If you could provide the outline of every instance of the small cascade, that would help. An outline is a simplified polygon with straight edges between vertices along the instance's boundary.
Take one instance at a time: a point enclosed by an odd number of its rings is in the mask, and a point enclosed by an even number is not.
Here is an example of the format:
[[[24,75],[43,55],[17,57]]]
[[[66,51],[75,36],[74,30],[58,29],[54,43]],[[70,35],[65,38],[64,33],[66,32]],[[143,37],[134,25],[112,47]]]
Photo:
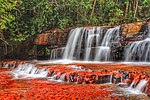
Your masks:
[[[113,82],[113,75],[111,74],[103,74],[105,75],[98,76],[98,78],[97,83],[100,84],[112,84]]]
[[[65,82],[65,78],[66,74],[62,74],[59,79],[59,81],[64,82]]]
[[[113,78],[113,75],[110,75],[110,84],[114,83],[112,82]]]
[[[52,80],[56,80],[57,78],[60,74],[60,72],[56,74],[55,74],[50,77],[48,77]]]
[[[96,72],[92,70],[82,67],[84,66],[70,65],[64,67],[68,70],[66,70],[62,71],[54,67],[54,69],[50,67],[48,70],[44,70],[46,69],[42,68],[43,69],[36,67],[36,65],[28,63],[23,63],[25,64],[19,64],[17,68],[16,68],[12,71],[13,75],[14,73],[15,79],[30,78],[42,78],[46,79],[50,81],[57,82],[66,82],[78,84],[95,84],[93,83],[100,84],[119,84],[120,86],[120,83],[129,85],[128,83],[130,79],[128,76],[131,76],[127,74],[129,72],[115,71],[110,72],[106,70],[102,70],[101,72]],[[132,82],[128,88],[123,88],[131,93],[145,93],[146,87],[149,80],[141,79],[136,85],[134,79],[136,78],[134,78],[130,80],[132,81]],[[135,76],[134,73],[131,73],[131,75]]]
[[[146,86],[147,82],[147,81],[143,79],[144,80],[140,80],[140,81],[135,87],[134,84],[135,82],[134,81],[130,84],[129,88],[128,88],[130,92],[137,93],[142,93],[145,86]],[[134,86],[134,87],[133,88],[133,86]]]
[[[125,57],[125,61],[146,61],[144,62],[150,61],[150,39],[148,38],[146,39],[141,41],[131,42],[126,46]]]
[[[37,66],[36,68],[34,64],[30,64],[26,63],[27,64],[19,64],[17,68],[12,71],[12,72],[15,76],[15,78],[24,77],[46,77],[49,71],[44,69],[37,69]]]
[[[125,49],[125,56],[124,54],[125,58],[125,61],[142,61],[146,62],[150,61],[150,24],[148,27],[148,31],[147,38],[144,40],[133,42],[128,43],[128,44]]]
[[[132,89],[135,82],[134,81],[130,84],[129,89]]]
[[[146,86],[147,82],[146,80],[140,80],[140,81],[135,88],[136,91],[141,92],[142,92],[142,89]]]
[[[58,48],[54,49],[51,51],[50,60],[61,59],[62,59],[62,56],[64,52],[65,48],[66,47],[61,47],[63,48]]]

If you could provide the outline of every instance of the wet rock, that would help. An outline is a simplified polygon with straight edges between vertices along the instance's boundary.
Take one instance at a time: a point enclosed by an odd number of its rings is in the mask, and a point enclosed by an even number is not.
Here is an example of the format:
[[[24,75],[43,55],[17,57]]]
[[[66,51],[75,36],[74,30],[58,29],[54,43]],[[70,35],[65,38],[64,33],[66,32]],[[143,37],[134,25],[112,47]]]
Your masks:
[[[128,95],[124,95],[120,96],[122,97],[126,100],[150,100],[150,98],[147,96],[143,94],[135,95],[137,94],[126,94]]]
[[[148,82],[146,85],[145,89],[142,91],[145,93],[150,97],[150,79],[149,77]]]
[[[139,32],[140,28],[141,30],[142,22],[136,22],[138,23],[134,23],[126,24],[122,25],[122,34],[137,34],[135,33]]]
[[[126,84],[118,84],[118,87],[127,88],[128,88],[128,85]]]
[[[98,76],[98,80],[95,82],[98,84],[111,83],[112,80],[111,79],[112,76],[111,75],[107,75],[103,74],[105,75]]]
[[[144,80],[148,80],[148,82],[145,87],[144,87],[140,90],[148,95],[150,95],[150,80],[148,75],[145,75],[145,73],[141,73],[137,72],[134,70],[129,72],[125,71],[115,70],[115,71],[107,69],[107,70],[94,71],[89,71],[88,72],[89,68],[84,68],[84,70],[78,70],[68,67],[65,66],[67,65],[57,65],[55,66],[38,66],[37,69],[44,71],[49,71],[47,77],[51,77],[56,76],[52,79],[59,80],[57,81],[62,80],[65,82],[71,83],[82,84],[100,84],[110,83],[117,84],[122,82],[128,85],[126,85],[120,86],[123,87],[130,86],[133,81],[135,82],[132,88],[134,88],[138,85],[140,81],[144,79]],[[2,84],[8,84],[8,83],[4,81]],[[4,65],[7,64],[5,61]],[[31,74],[30,71],[29,74]],[[39,73],[38,71],[37,73]]]
[[[54,75],[54,71],[50,70],[49,71],[47,77],[53,76]]]
[[[124,79],[123,82],[124,83],[128,85],[129,86],[132,82],[132,80],[130,79]]]

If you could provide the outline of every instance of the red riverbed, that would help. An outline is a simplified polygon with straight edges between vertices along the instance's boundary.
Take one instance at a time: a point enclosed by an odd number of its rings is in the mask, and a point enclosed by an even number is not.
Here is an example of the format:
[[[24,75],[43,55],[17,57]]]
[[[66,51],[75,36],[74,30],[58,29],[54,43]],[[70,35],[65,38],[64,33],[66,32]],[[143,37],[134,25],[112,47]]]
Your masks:
[[[144,95],[144,98],[142,95],[141,97],[133,96],[129,97],[125,96],[119,96],[113,93],[112,91],[114,91],[117,86],[116,84],[85,84],[65,83],[57,83],[49,81],[43,78],[44,79],[13,79],[13,75],[9,74],[12,69],[4,68],[0,68],[0,100],[138,100],[147,100],[150,98],[149,97]],[[97,72],[99,72],[101,70],[106,70],[111,71],[116,70],[120,70],[139,73],[141,74],[145,73],[148,77],[150,74],[150,67],[148,66],[138,66],[120,65],[114,65],[94,64],[75,64],[77,65],[81,65],[85,67],[93,70]],[[57,65],[51,68],[52,65],[39,65],[39,68],[43,68],[42,67],[54,69],[57,71],[63,70],[65,73],[65,71],[69,71],[72,69],[67,69],[63,67],[66,65]]]
[[[24,79],[14,80],[10,79],[13,77],[8,73],[2,73],[4,74],[0,74],[0,100],[78,100],[113,100],[111,99],[117,100],[115,96],[111,93],[106,90],[103,89],[109,89],[113,88],[113,85],[107,85],[89,84],[79,84],[81,85],[62,83],[56,83],[47,81],[43,79]]]

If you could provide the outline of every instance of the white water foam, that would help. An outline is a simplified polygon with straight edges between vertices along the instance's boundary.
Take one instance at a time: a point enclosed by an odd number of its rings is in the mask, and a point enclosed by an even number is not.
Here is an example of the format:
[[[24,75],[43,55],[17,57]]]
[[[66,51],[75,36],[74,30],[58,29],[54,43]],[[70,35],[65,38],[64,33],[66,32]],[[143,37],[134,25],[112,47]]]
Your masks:
[[[34,60],[33,62],[37,64],[73,64],[77,63],[81,64],[79,63],[84,64],[111,64],[109,65],[113,64],[112,65],[118,64],[122,64],[134,66],[142,66],[140,65],[145,66],[150,66],[150,62],[120,62],[106,61],[86,61],[72,60],[67,60],[63,59],[65,60],[55,60],[51,61],[45,60],[46,61],[42,60],[43,61],[39,60]]]
[[[129,87],[124,90],[127,91],[128,94],[144,94],[142,90],[142,89],[146,86],[147,82],[146,80],[140,80],[140,81],[134,88],[133,86],[135,82],[133,81]]]
[[[26,63],[27,64],[23,64],[17,65],[19,66],[12,71],[12,72],[14,75],[14,77],[18,79],[19,78],[35,78],[46,77],[49,71],[44,69],[37,69],[37,66],[36,68],[34,64],[30,64]]]

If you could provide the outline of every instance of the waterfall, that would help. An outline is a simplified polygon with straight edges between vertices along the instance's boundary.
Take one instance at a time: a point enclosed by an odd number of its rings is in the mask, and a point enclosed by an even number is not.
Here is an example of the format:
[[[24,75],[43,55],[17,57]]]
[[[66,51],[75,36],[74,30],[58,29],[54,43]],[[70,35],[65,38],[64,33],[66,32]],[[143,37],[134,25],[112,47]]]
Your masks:
[[[94,34],[94,29],[93,32],[89,32],[92,34],[88,35],[86,47],[85,58],[85,60],[89,60],[90,55],[91,51],[91,49],[93,41],[95,35]]]
[[[97,47],[95,57],[95,59],[93,60],[98,61],[110,61],[111,60],[110,57],[111,59],[110,54],[111,50],[110,45],[111,47],[111,42],[119,42],[120,36],[119,37],[119,32],[120,26],[116,26],[118,27],[108,29],[108,30],[105,35],[102,42],[101,46]]]
[[[85,49],[86,49],[84,60],[88,60],[86,61],[90,60],[91,50],[93,48],[92,44],[94,43],[93,39],[96,38],[96,42],[95,40],[96,44],[95,47],[99,46],[101,41],[100,41],[102,38],[102,33],[103,35],[102,31],[102,28],[96,28],[98,29],[94,28],[90,30],[89,31],[89,32],[86,45]],[[96,32],[95,33],[95,31],[96,31]]]
[[[110,57],[110,47],[100,46],[101,47],[97,47],[95,58],[94,60],[97,61],[109,61]]]
[[[128,44],[126,47],[125,57],[125,61],[146,61],[144,62],[149,61],[150,61],[150,40],[149,39],[145,39],[145,40],[133,42]]]
[[[66,48],[63,55],[63,59],[79,60],[81,59],[81,55],[83,48],[85,51],[84,55],[83,55],[85,60],[89,60],[90,55],[91,53],[91,49],[94,43],[95,43],[95,46],[98,46],[100,43],[102,37],[103,31],[103,29],[99,27],[95,27],[97,28],[92,28],[88,29],[84,28],[77,28],[71,31],[69,39],[67,43]]]
[[[103,32],[103,28],[99,27],[85,28],[77,28],[73,30],[70,32],[70,36],[67,43],[63,56],[63,59],[79,60],[92,61],[90,60],[99,61],[109,61],[110,59],[110,54],[111,48],[110,50],[111,42],[119,42],[120,36],[119,37],[119,32],[120,26],[118,26],[107,30],[107,32],[105,33]]]
[[[72,59],[70,60],[74,59],[74,55],[76,48],[77,44],[78,45],[78,49],[81,49],[81,43],[82,41],[80,40],[83,40],[83,36],[84,32],[85,29],[81,28],[77,28],[71,31],[69,39],[67,43],[66,48],[63,55],[63,59]],[[78,51],[77,53],[79,53]]]

